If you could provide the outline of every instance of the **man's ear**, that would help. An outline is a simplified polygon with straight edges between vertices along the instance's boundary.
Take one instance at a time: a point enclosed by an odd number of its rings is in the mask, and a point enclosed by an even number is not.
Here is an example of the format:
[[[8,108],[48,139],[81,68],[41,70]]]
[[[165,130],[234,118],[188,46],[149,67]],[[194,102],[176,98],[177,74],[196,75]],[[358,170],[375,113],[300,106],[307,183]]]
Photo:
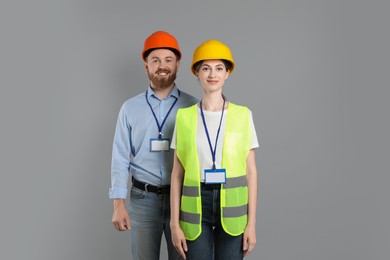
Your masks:
[[[180,68],[179,64],[180,66],[180,61],[181,60],[177,61],[177,71],[179,71],[179,66]]]
[[[147,72],[148,66],[146,62],[144,62],[144,69],[147,74]]]

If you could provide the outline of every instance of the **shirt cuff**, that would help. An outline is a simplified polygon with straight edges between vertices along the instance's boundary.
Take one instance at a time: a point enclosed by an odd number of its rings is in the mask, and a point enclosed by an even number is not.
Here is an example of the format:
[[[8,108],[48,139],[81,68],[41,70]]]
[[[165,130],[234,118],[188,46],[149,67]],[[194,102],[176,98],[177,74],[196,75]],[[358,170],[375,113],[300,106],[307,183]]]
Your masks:
[[[128,190],[127,189],[119,188],[110,188],[109,191],[109,198],[112,199],[118,199],[116,198],[126,199]]]

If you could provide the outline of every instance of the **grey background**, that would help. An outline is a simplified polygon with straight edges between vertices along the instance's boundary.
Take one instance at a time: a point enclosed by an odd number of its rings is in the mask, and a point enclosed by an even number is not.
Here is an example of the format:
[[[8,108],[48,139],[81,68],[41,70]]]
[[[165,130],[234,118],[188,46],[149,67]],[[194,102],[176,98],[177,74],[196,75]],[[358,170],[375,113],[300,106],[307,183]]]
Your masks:
[[[111,223],[112,203],[109,199],[111,148],[116,118],[122,102],[146,89],[147,81],[140,56],[144,39],[155,30],[167,30],[178,38],[183,54],[177,82],[181,89],[199,97],[201,92],[197,81],[190,73],[189,67],[193,50],[200,43],[213,37],[230,45],[236,61],[236,69],[226,83],[225,93],[232,102],[248,105],[253,112],[261,146],[257,153],[259,176],[259,199],[257,225],[257,247],[247,259],[277,260],[281,259],[314,260],[341,259],[345,260],[388,259],[390,255],[389,158],[389,76],[390,68],[389,1],[332,0],[262,1],[157,1],[93,0],[4,1],[0,4],[1,46],[0,50],[1,92],[0,99],[1,133],[0,137],[1,179],[0,197],[2,210],[0,223],[1,259],[130,259],[130,234],[115,231]]]

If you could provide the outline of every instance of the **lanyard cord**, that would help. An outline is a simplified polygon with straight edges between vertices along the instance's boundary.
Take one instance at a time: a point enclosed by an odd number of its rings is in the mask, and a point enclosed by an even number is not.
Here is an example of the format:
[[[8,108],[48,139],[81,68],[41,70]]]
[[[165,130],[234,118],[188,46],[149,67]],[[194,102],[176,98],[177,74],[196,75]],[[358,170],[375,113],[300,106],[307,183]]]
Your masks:
[[[158,138],[161,139],[162,139],[162,129],[168,117],[171,112],[171,111],[175,105],[178,100],[178,98],[173,96],[171,96],[175,98],[175,99],[174,103],[173,103],[163,120],[162,124],[160,125],[158,121],[157,117],[148,99],[148,89],[145,94],[146,100],[155,119],[156,123],[158,127],[159,133]],[[179,98],[180,96],[180,90],[178,90]]]
[[[203,111],[202,104],[202,99],[200,102],[200,107],[202,119],[205,131],[208,141],[210,149],[212,156],[213,164],[212,169],[215,170],[216,168],[215,162],[216,158],[217,143],[221,127],[224,112],[225,104],[225,99],[223,96],[223,106],[221,116],[217,133],[215,143],[215,145],[214,150],[211,143],[210,137],[206,123],[205,118]]]

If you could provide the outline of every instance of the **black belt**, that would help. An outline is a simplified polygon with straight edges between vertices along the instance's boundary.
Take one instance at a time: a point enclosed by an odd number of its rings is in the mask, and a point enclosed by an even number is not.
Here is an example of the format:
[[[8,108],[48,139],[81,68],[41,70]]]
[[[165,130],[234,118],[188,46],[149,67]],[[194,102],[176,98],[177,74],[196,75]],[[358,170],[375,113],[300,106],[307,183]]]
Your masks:
[[[201,187],[202,189],[211,190],[219,189],[221,188],[221,184],[208,184],[201,182]]]
[[[144,191],[151,192],[163,195],[166,195],[170,193],[170,185],[158,186],[156,186],[144,183],[137,180],[133,177],[132,178],[133,186]]]

